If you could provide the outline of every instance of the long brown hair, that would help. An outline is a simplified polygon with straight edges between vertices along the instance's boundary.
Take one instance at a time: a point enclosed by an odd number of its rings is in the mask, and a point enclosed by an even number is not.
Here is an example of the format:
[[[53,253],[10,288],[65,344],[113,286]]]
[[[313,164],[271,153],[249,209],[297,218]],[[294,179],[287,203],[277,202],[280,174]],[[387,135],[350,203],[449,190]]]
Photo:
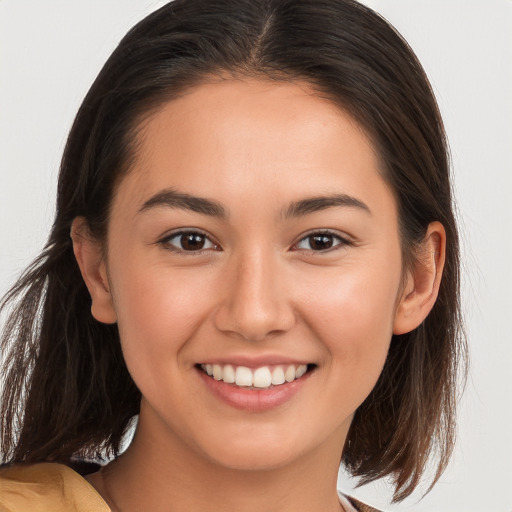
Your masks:
[[[105,239],[111,202],[117,184],[128,171],[137,145],[137,129],[143,117],[184,90],[213,75],[257,76],[273,80],[305,81],[353,116],[368,133],[380,157],[385,179],[393,190],[398,204],[404,265],[413,265],[416,246],[423,240],[429,222],[441,221],[447,233],[446,265],[437,302],[427,319],[411,333],[393,336],[386,364],[375,388],[356,412],[341,460],[351,472],[367,482],[390,474],[395,480],[395,500],[403,499],[415,489],[430,457],[437,461],[436,481],[447,464],[454,442],[457,369],[465,354],[459,303],[459,254],[457,230],[453,212],[446,138],[436,101],[421,65],[403,38],[380,15],[352,0],[177,0],[162,7],[130,30],[105,64],[80,107],[67,141],[60,170],[55,222],[44,251],[7,294],[2,307],[13,306],[1,340],[6,359],[1,417],[1,451],[5,463],[48,461],[70,462],[71,458],[95,458],[117,455],[130,419],[139,412],[140,394],[127,371],[121,351],[117,326],[97,323],[90,314],[90,299],[73,254],[69,231],[74,217],[85,216],[94,237]]]

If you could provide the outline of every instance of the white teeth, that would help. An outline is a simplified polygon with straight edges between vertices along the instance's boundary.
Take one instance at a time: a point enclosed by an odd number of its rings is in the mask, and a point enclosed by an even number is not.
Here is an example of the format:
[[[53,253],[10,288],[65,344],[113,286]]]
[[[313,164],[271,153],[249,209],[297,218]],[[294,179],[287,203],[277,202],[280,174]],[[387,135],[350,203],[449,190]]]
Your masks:
[[[232,365],[225,365],[223,371],[223,378],[222,380],[227,383],[235,383],[236,379],[235,370]]]
[[[273,370],[272,374],[271,381],[273,385],[279,385],[284,383],[285,381],[285,375],[282,367],[278,366]]]
[[[268,388],[272,383],[272,376],[269,367],[262,367],[254,370],[253,381],[253,386],[259,388]]]
[[[213,378],[216,380],[222,380],[223,378],[223,370],[221,366],[217,364],[214,364],[213,367]]]
[[[295,373],[296,373],[296,378],[300,378],[301,377],[306,373],[307,369],[307,365],[302,365],[298,366]]]
[[[221,380],[227,383],[245,387],[251,387],[262,389],[268,388],[272,385],[276,386],[291,382],[303,376],[307,371],[307,365],[303,364],[298,366],[292,365],[284,366],[276,366],[271,370],[268,366],[264,366],[254,369],[242,366],[235,367],[232,365],[208,364],[204,364],[200,366],[208,375],[219,381]]]
[[[296,374],[295,367],[292,365],[291,365],[286,369],[285,375],[285,379],[287,382],[291,382],[296,379]]]
[[[251,369],[243,366],[236,367],[235,381],[238,386],[252,386],[253,380],[253,375]]]

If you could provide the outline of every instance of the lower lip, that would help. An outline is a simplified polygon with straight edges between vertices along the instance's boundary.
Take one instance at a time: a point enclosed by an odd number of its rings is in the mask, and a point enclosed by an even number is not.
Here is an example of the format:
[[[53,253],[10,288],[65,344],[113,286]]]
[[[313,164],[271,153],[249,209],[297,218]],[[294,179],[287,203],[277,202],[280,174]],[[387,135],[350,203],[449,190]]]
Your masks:
[[[264,389],[251,389],[237,386],[234,384],[228,384],[222,381],[218,381],[209,376],[199,369],[196,369],[203,381],[211,392],[222,401],[235,408],[252,412],[261,412],[276,408],[287,402],[298,392],[309,377],[311,372],[308,372],[298,379],[288,383]]]

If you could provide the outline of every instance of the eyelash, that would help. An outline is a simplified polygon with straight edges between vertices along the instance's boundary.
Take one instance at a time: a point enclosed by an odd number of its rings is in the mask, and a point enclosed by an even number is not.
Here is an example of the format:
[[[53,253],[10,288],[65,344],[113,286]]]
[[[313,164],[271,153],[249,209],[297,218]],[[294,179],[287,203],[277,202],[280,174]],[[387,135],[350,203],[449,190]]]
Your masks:
[[[211,240],[211,238],[205,233],[197,229],[191,229],[189,230],[181,230],[177,232],[172,233],[159,241],[159,243],[166,247],[170,251],[180,254],[192,255],[201,254],[205,252],[213,249],[218,250],[219,245]],[[195,250],[188,250],[174,246],[171,242],[171,240],[179,238],[186,236],[187,235],[197,235],[208,241],[212,246],[208,248],[203,248]]]
[[[339,233],[329,230],[320,230],[318,231],[313,231],[308,233],[299,240],[293,247],[297,246],[304,241],[309,239],[311,244],[311,240],[315,237],[332,237],[333,240],[336,239],[340,242],[334,245],[334,241],[332,246],[326,249],[321,250],[305,249],[298,248],[292,250],[299,251],[306,251],[317,254],[325,254],[334,251],[338,250],[343,247],[349,247],[354,245],[352,241],[349,238],[341,236]]]
[[[197,229],[183,230],[172,233],[158,242],[171,251],[179,254],[194,255],[201,254],[207,251],[214,250],[219,250],[219,245],[215,242],[205,233]],[[325,254],[339,249],[340,248],[354,245],[351,240],[335,232],[329,230],[311,231],[303,237],[291,247],[293,251],[305,251],[318,254]],[[194,250],[189,250],[177,247],[171,243],[171,240],[178,239],[187,235],[197,235],[208,241],[211,245],[211,247]],[[332,237],[333,240],[337,239],[339,243],[333,244],[330,248],[317,250],[304,248],[294,248],[305,241],[310,240],[310,248],[311,246],[311,239],[322,236],[327,237]]]

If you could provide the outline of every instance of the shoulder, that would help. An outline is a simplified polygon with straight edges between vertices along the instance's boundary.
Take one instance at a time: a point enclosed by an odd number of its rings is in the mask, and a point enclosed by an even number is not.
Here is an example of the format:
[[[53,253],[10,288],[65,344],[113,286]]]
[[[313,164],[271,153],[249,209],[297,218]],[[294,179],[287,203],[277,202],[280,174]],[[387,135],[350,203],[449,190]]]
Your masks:
[[[349,496],[339,493],[340,501],[347,512],[380,512],[380,511],[353,498]]]
[[[101,512],[110,512],[109,508],[90,484],[77,473],[65,465],[53,463],[41,463],[29,465],[17,465],[0,468],[0,512]]]
[[[380,511],[353,498],[349,497],[348,499],[349,501],[354,507],[357,512],[380,512]]]

